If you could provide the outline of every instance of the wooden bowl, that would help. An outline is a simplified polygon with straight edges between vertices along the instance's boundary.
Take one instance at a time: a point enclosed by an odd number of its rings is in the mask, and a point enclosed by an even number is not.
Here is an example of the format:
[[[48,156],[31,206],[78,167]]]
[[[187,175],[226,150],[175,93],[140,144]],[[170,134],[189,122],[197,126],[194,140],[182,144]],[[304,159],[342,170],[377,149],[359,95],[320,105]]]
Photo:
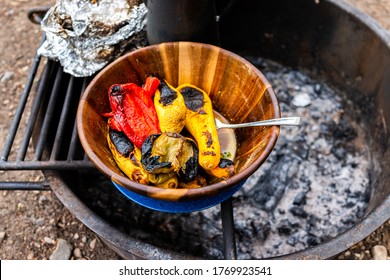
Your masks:
[[[112,84],[133,82],[141,85],[150,74],[165,79],[175,87],[183,83],[190,83],[208,92],[213,103],[213,108],[220,113],[232,123],[248,122],[280,117],[278,102],[270,84],[259,70],[244,59],[233,53],[215,46],[205,44],[188,42],[171,42],[146,47],[127,54],[112,63],[102,70],[92,81],[83,93],[77,112],[77,127],[81,143],[87,155],[100,171],[110,178],[119,189],[128,197],[147,207],[163,211],[174,212],[185,212],[203,209],[212,206],[225,200],[235,192],[250,175],[258,169],[273,149],[279,133],[279,126],[236,129],[236,133],[238,146],[236,160],[236,174],[227,180],[196,189],[163,189],[134,182],[127,178],[116,165],[106,142],[106,135],[108,130],[107,119],[101,115],[110,111],[107,91]],[[139,198],[148,200],[140,203]],[[165,205],[156,207],[156,203]]]

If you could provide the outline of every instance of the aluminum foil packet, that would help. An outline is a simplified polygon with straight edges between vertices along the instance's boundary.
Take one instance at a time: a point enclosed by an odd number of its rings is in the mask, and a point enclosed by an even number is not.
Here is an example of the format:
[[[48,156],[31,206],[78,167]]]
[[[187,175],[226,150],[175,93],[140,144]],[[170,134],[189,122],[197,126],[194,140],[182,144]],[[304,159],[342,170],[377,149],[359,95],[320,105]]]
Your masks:
[[[146,45],[146,19],[147,9],[145,5],[142,1],[130,0],[57,0],[56,4],[50,8],[41,23],[41,27],[45,34],[46,39],[38,50],[38,54],[60,62],[65,72],[77,77],[84,77],[92,75],[101,69],[106,65],[126,52],[142,47]]]

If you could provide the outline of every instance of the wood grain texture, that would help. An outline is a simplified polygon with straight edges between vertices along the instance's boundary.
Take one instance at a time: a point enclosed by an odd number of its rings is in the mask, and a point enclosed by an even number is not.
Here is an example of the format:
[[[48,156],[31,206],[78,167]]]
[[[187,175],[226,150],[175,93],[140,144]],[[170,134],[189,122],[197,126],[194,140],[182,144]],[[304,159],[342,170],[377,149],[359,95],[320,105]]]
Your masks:
[[[148,76],[152,75],[165,79],[175,87],[183,83],[190,83],[208,92],[213,103],[213,107],[232,123],[247,122],[280,117],[278,103],[271,86],[260,71],[245,60],[235,54],[211,45],[187,42],[175,42],[149,46],[125,55],[105,68],[94,78],[85,91],[80,102],[77,115],[77,126],[81,142],[87,154],[93,163],[107,176],[117,183],[134,192],[159,199],[173,201],[198,199],[217,194],[234,186],[249,176],[259,168],[272,150],[279,133],[279,127],[268,127],[246,128],[236,130],[238,145],[236,174],[229,179],[200,189],[180,189],[168,190],[136,183],[124,176],[115,163],[106,142],[107,120],[101,115],[110,111],[108,99],[108,89],[113,84],[133,82],[142,84]]]

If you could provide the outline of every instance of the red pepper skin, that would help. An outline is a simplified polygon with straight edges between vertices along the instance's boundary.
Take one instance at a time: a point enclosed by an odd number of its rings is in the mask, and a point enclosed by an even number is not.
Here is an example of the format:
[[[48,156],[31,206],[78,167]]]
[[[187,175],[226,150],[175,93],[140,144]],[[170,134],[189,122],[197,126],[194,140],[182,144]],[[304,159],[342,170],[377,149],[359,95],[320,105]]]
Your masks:
[[[145,82],[142,88],[144,89],[146,94],[149,98],[153,98],[154,95],[160,84],[160,80],[158,78],[154,77],[148,77]]]
[[[126,116],[124,112],[123,103],[123,93],[120,85],[112,85],[108,92],[109,100],[112,111],[108,113],[102,115],[110,118],[108,122],[109,126],[113,129],[117,131],[121,131],[125,133],[128,138],[134,143],[134,140],[138,140],[135,132],[128,122]]]
[[[108,92],[110,105],[112,110],[112,112],[102,115],[110,118],[109,125],[112,129],[119,131],[123,131],[128,138],[139,148],[141,148],[143,141],[151,134],[155,134],[160,132],[158,120],[150,92],[147,93],[142,87],[132,83],[127,83],[129,84],[115,85],[111,86]]]
[[[153,127],[156,126],[159,131],[159,124],[157,115],[152,98],[149,95],[144,89],[133,83],[128,83],[130,84],[124,84],[122,85],[122,89],[124,93],[124,97],[125,96],[129,95],[134,97],[134,99],[135,105],[140,107],[145,117],[145,118],[149,125]]]

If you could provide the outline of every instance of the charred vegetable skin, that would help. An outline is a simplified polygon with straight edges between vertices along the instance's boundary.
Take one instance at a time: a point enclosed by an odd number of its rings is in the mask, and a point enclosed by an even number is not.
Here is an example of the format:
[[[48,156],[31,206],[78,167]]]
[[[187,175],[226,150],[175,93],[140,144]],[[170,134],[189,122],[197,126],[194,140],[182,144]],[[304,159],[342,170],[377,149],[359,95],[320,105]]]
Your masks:
[[[124,132],[127,137],[139,148],[141,148],[143,141],[151,134],[160,133],[159,123],[152,99],[158,79],[151,77],[146,80],[144,88],[141,87],[133,83],[123,84],[117,84],[110,87],[108,94],[112,112],[103,115],[109,118],[109,126],[114,130]]]
[[[235,163],[232,161],[228,159],[224,159],[222,158],[219,163],[217,167],[213,169],[209,170],[205,170],[206,173],[213,176],[214,178],[223,179],[225,180],[229,178],[234,175],[235,169]]]
[[[199,165],[206,170],[210,170],[215,168],[218,166],[221,157],[220,152],[220,145],[214,119],[214,117],[211,100],[206,92],[190,84],[183,84],[178,89],[183,96],[186,107],[186,122],[185,126],[195,139],[198,145],[199,151]]]
[[[155,94],[154,103],[158,118],[160,126],[162,132],[167,132],[180,133],[185,126],[186,116],[186,108],[184,102],[183,96],[174,88],[165,81],[161,79],[159,87]]]
[[[211,183],[231,177],[234,173],[234,161],[223,159],[220,154],[220,146],[214,120],[214,115],[210,99],[207,93],[192,85],[186,83],[176,89],[164,81],[149,76],[142,87],[131,83],[112,86],[109,91],[109,98],[112,112],[104,114],[109,120],[108,145],[119,168],[132,180],[138,183],[152,185],[163,188],[199,188]],[[191,133],[195,140],[180,135],[184,127]],[[202,169],[203,175],[198,174],[199,165]]]
[[[127,137],[124,133],[109,129],[108,137],[107,142],[112,154],[115,161],[118,166],[123,172],[128,177],[132,180],[139,183],[144,184],[152,184],[159,187],[166,188],[176,188],[178,185],[178,180],[176,175],[172,173],[170,174],[149,174],[143,167],[141,163],[141,150],[136,147]]]
[[[139,183],[144,184],[149,184],[148,175],[146,171],[143,168],[140,161],[141,155],[141,151],[134,146],[132,142],[128,139],[124,133],[110,129],[109,130],[108,137],[107,141],[115,161],[119,168],[132,180]]]
[[[198,150],[196,144],[190,139],[182,136],[176,133],[164,133],[158,134],[150,135],[145,141],[142,147],[142,154],[141,163],[146,171],[153,174],[168,174],[173,172],[179,175],[180,178],[185,182],[190,182],[196,178],[198,171]]]

